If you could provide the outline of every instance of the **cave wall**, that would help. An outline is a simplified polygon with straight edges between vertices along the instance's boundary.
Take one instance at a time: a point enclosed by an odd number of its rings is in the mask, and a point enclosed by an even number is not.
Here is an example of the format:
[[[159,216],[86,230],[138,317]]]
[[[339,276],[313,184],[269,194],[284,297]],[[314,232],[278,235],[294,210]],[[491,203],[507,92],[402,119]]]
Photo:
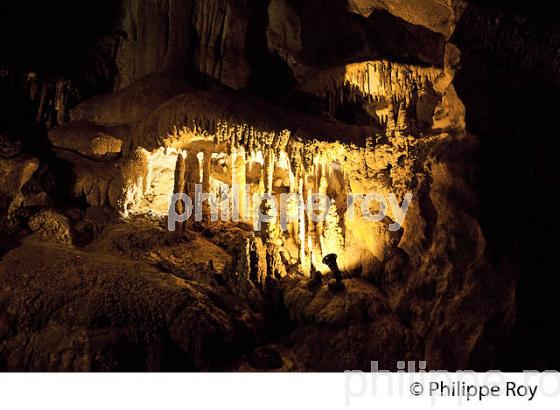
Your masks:
[[[291,68],[297,77],[316,67],[322,68],[355,61],[384,57],[390,57],[398,60],[441,65],[445,40],[453,31],[455,21],[462,9],[461,2],[442,3],[434,1],[405,6],[388,2],[371,2],[367,3],[323,0],[301,3],[282,0],[276,0],[263,4],[240,0],[216,0],[208,1],[186,0],[160,0],[156,1],[123,1],[119,31],[121,42],[117,56],[119,71],[116,87],[121,88],[146,75],[162,69],[194,67],[198,71],[234,89],[245,88],[264,62],[251,65],[252,55],[261,53],[258,37],[266,34],[269,50],[277,53]],[[321,18],[317,19],[317,10],[321,10]],[[266,26],[266,33],[262,33],[263,22]],[[267,19],[259,22],[254,19]]]
[[[251,8],[249,2],[240,0],[203,1],[197,0],[180,0],[138,1],[130,0],[122,3],[122,20],[120,26],[122,42],[117,55],[117,65],[120,71],[115,88],[124,88],[143,76],[165,69],[184,69],[193,67],[201,73],[235,89],[243,88],[247,85],[250,72],[247,60],[247,29]]]

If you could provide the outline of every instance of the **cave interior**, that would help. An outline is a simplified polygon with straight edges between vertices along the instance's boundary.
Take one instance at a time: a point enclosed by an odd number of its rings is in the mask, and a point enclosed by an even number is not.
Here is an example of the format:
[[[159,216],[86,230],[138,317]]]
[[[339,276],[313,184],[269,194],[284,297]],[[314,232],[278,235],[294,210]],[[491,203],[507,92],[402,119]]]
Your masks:
[[[429,369],[512,370],[557,368],[559,354],[550,335],[555,316],[557,250],[552,235],[560,194],[558,183],[556,102],[560,89],[560,28],[554,7],[544,1],[388,0],[107,0],[81,2],[60,0],[31,6],[5,1],[0,10],[0,371],[324,371],[369,370],[372,360],[391,371],[402,361],[427,361]],[[184,213],[186,202],[172,200],[173,193],[196,197],[197,186],[215,198],[201,205],[201,219],[169,222],[171,212]],[[331,199],[317,202],[323,221],[300,209],[295,198],[308,202],[316,193]],[[287,224],[274,217],[261,224],[259,218],[287,196]],[[351,206],[348,196],[356,194],[378,193],[389,202],[359,200]],[[240,206],[235,221],[227,212],[232,196]],[[255,195],[266,195],[276,201],[254,202]],[[363,216],[383,212],[375,222]],[[410,198],[407,212],[399,208]]]

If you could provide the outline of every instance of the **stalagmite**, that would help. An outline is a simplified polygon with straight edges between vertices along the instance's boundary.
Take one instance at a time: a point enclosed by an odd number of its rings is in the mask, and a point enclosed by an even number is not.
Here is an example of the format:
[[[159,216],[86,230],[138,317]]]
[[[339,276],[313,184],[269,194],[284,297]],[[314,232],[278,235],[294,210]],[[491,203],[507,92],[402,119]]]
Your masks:
[[[36,117],[36,121],[41,123],[46,107],[48,94],[49,92],[49,86],[48,82],[45,81],[43,84],[40,102]]]
[[[197,185],[202,183],[204,189],[203,171],[201,161],[200,159],[201,155],[195,151],[189,151],[189,155],[187,159],[187,169],[186,184],[187,182],[186,192],[194,197],[195,189]]]
[[[27,85],[29,93],[29,96],[32,101],[34,101],[37,99],[39,92],[39,81],[37,73],[33,72],[29,72],[27,76]]]
[[[211,193],[211,180],[212,158],[212,154],[210,151],[206,151],[203,153],[202,176],[202,193],[207,194]],[[206,220],[210,220],[211,214],[211,207],[209,203],[203,202],[202,208],[203,218]],[[197,183],[201,183],[199,179]],[[200,167],[199,170],[200,173]]]
[[[56,88],[54,102],[54,108],[57,113],[57,123],[60,125],[64,123],[66,119],[66,113],[67,91],[67,86],[68,84],[66,79],[60,78],[56,84]]]
[[[397,129],[402,132],[406,131],[408,127],[408,123],[407,112],[406,107],[404,102],[399,105],[399,109],[397,121]]]
[[[306,214],[301,206],[298,212],[298,219],[299,235],[298,239],[299,245],[299,255],[300,263],[303,268],[307,267],[306,260],[306,248],[305,250],[306,242],[306,225],[305,220]],[[304,182],[302,177],[298,177],[298,193],[301,199],[303,198],[304,186]]]
[[[186,184],[187,166],[187,158],[181,153],[177,156],[177,160],[175,170],[174,194],[180,194],[184,193]],[[179,241],[182,235],[184,226],[184,222],[175,222],[174,240]],[[177,215],[181,215],[185,213],[186,209],[186,204],[182,201],[177,201],[175,204],[175,211]]]
[[[387,120],[386,129],[388,133],[390,133],[396,130],[396,125],[394,107],[393,102],[390,102],[388,109]]]

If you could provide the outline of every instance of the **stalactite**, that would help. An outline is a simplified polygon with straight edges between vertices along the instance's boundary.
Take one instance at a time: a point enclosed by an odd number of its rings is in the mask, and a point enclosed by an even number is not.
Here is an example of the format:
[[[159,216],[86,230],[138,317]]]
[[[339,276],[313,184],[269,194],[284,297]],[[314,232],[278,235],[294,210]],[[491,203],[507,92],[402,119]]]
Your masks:
[[[328,181],[324,171],[324,168],[321,163],[319,167],[318,182],[318,188],[316,192],[322,197],[320,197],[319,212],[322,213],[327,212],[326,205],[327,201],[325,197],[327,195],[328,185]],[[320,217],[320,220],[315,224],[316,228],[316,234],[319,238],[323,233],[324,227],[324,223]]]
[[[232,153],[231,161],[232,187],[237,186],[238,190],[237,201],[239,213],[239,218],[244,221],[248,216],[245,209],[247,205],[245,201],[245,187],[247,182],[246,179],[246,156],[244,148],[235,149]]]
[[[228,280],[233,281],[239,285],[248,282],[262,286],[264,286],[267,274],[268,263],[266,250],[260,238],[255,236],[251,236],[244,239],[242,248],[240,250],[241,254],[236,269],[232,271],[232,275]]]
[[[304,265],[305,267],[309,266],[309,269],[310,273],[313,272],[314,268],[318,265],[313,240],[310,234],[307,237],[307,246],[309,250],[309,263]]]
[[[366,178],[370,178],[370,166],[369,164],[374,162],[375,158],[375,146],[374,137],[369,135],[366,139],[366,144],[364,152],[364,166]]]
[[[265,154],[264,152],[265,158],[265,167],[264,165],[265,173],[265,193],[272,194],[273,187],[273,183],[275,164],[275,159],[276,155],[273,149],[267,146]]]
[[[349,105],[363,104],[384,101],[406,102],[407,108],[415,104],[416,97],[414,90],[432,84],[442,73],[442,69],[431,67],[418,67],[410,65],[393,63],[381,60],[350,64],[342,67],[323,71],[319,74],[304,81],[302,87],[304,91],[322,98],[328,103],[330,113],[335,114],[337,106],[343,108]]]
[[[304,202],[307,204],[309,199],[315,190],[313,186],[310,183],[309,179],[309,175],[304,171],[303,186],[303,191],[302,193]],[[316,228],[315,223],[309,216],[309,212],[306,212],[305,215],[306,225],[306,229],[308,233],[314,233]]]
[[[264,168],[261,168],[261,171],[259,176],[258,187],[258,192],[261,193],[265,193],[266,188],[265,185],[265,172]]]
[[[300,263],[302,267],[307,267],[306,260],[306,223],[305,217],[306,215],[303,209],[300,207],[298,214],[298,221],[299,235],[298,239],[299,245],[299,255]],[[298,193],[301,199],[303,198],[304,188],[304,181],[302,176],[298,176]]]
[[[198,177],[198,183],[202,182],[202,191],[206,193],[210,192],[211,186],[211,173],[212,155],[212,151],[203,151],[202,154],[202,159],[198,162],[199,166],[199,173],[197,173],[197,176],[201,174],[202,178]]]

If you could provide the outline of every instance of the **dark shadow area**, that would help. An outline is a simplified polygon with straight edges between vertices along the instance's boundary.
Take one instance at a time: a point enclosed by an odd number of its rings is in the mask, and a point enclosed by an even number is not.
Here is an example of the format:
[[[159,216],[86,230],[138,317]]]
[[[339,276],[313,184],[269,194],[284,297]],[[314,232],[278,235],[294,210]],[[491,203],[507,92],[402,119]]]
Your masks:
[[[466,106],[468,131],[480,138],[480,148],[475,183],[481,207],[481,223],[495,267],[504,270],[515,271],[520,274],[516,295],[517,307],[517,321],[514,333],[502,341],[503,345],[490,353],[501,369],[528,370],[538,366],[538,370],[558,368],[560,362],[553,327],[557,321],[558,267],[560,259],[554,234],[559,229],[559,221],[556,215],[560,205],[559,170],[560,140],[558,136],[558,110],[556,102],[560,96],[560,86],[541,72],[552,71],[557,63],[533,45],[543,43],[560,31],[558,26],[548,24],[547,9],[539,9],[537,1],[530,6],[532,18],[492,8],[469,6],[460,22],[453,40],[462,51],[462,66],[455,83],[460,97]],[[518,7],[508,2],[510,10],[529,11],[526,3]],[[493,1],[494,5],[503,5],[498,1]]]
[[[295,86],[296,82],[289,68],[284,60],[276,54],[271,54],[268,49],[268,44],[266,31],[269,23],[268,10],[268,6],[267,2],[259,2],[252,7],[252,14],[248,29],[248,56],[252,69],[252,73],[249,82],[249,88],[266,98],[276,101],[284,96],[287,90]]]
[[[50,80],[63,76],[71,80],[80,100],[112,90],[116,68],[113,61],[119,39],[114,33],[119,18],[120,4],[119,0],[103,0],[90,3],[65,0],[57,0],[49,2],[3,2],[0,6],[0,64],[11,68],[16,74],[16,82],[23,82],[28,73],[35,72],[41,75],[41,79]],[[22,112],[18,105],[11,102],[15,113]]]
[[[3,63],[15,63],[42,71],[52,71],[75,63],[76,56],[88,46],[114,29],[119,14],[119,0],[102,0],[94,2],[89,2],[66,0],[55,0],[47,2],[2,2],[0,9],[0,46]],[[13,37],[17,32],[17,38]]]

